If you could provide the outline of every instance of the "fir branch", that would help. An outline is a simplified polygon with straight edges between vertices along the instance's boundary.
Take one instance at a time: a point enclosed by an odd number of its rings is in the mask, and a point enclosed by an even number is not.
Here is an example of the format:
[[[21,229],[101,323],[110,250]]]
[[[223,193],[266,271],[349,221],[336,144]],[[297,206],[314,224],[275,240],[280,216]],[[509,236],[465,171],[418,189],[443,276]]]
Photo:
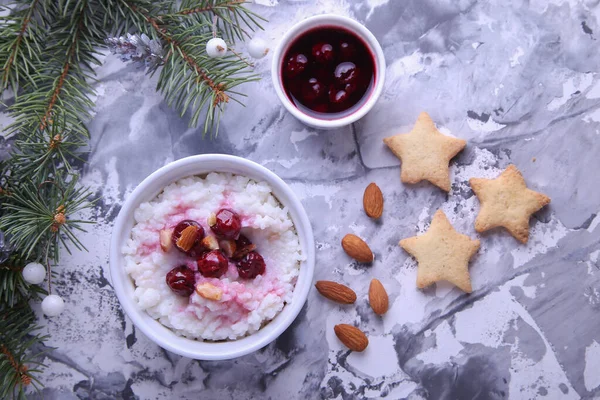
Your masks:
[[[17,266],[8,264],[6,265],[0,266],[0,302],[12,307],[24,298],[29,297],[29,288],[22,278],[22,270],[23,266]]]
[[[183,15],[196,14],[208,12],[213,12],[220,8],[228,8],[232,6],[243,5],[241,4],[248,3],[244,0],[226,0],[220,4],[210,4],[210,2],[203,2],[206,3],[192,8],[188,5],[182,3],[180,11],[176,14]]]
[[[232,91],[237,85],[259,78],[248,70],[246,61],[235,53],[223,58],[209,58],[205,51],[206,42],[213,37],[213,27],[230,42],[248,35],[248,30],[260,28],[258,16],[245,8],[240,1],[230,0],[173,1],[168,0],[33,0],[20,6],[8,16],[0,18],[0,92],[10,88],[21,90],[8,110],[14,121],[5,131],[6,136],[14,134],[14,150],[6,162],[0,162],[0,230],[8,235],[15,250],[12,257],[0,264],[0,390],[0,398],[16,397],[24,398],[24,387],[38,380],[31,373],[40,372],[36,356],[27,356],[44,338],[35,334],[34,317],[27,302],[43,291],[39,286],[26,284],[21,273],[26,261],[37,260],[46,264],[51,279],[50,266],[59,261],[60,249],[85,249],[76,235],[88,221],[76,219],[75,214],[91,205],[88,190],[79,186],[73,163],[79,159],[80,149],[88,141],[88,133],[83,122],[90,117],[92,88],[91,83],[95,81],[94,65],[99,65],[99,51],[104,48],[107,33],[125,34],[132,29],[150,36],[155,50],[162,45],[161,60],[163,64],[156,89],[163,93],[167,102],[182,114],[191,113],[190,125],[195,126],[205,112],[204,134],[218,125],[224,104],[242,94]],[[155,64],[151,72],[157,71],[159,62]]]
[[[41,42],[41,38],[43,30],[38,21],[40,8],[42,7],[40,0],[33,0],[22,9],[15,10],[7,16],[0,18],[0,65],[2,65],[2,73],[0,76],[0,92],[11,86],[15,95],[18,95],[19,89],[19,82],[23,79],[27,79],[33,70],[35,63],[39,62],[39,57],[42,47]]]
[[[265,19],[243,6],[249,1],[241,0],[183,0],[177,12],[169,17],[178,17],[185,23],[196,25],[204,25],[211,24],[216,17],[217,23],[216,28],[221,32],[228,41],[243,40],[251,37],[250,31],[252,32],[257,29],[263,29],[259,21],[265,21]]]
[[[191,112],[190,125],[196,126],[202,113],[205,112],[204,132],[213,132],[214,122],[218,120],[216,113],[221,112],[224,104],[229,102],[231,96],[226,92],[239,84],[259,79],[256,75],[244,72],[246,65],[234,56],[229,56],[222,58],[208,58],[203,47],[198,47],[196,43],[205,43],[212,37],[211,33],[198,34],[192,29],[186,29],[171,35],[164,33],[164,37],[167,41],[169,52],[159,78],[157,89],[164,94],[168,105],[177,108],[182,116],[189,110]],[[218,131],[214,131],[215,136]]]
[[[31,385],[39,391],[39,382],[33,374],[42,372],[40,368],[44,366],[40,360],[45,352],[34,354],[28,354],[29,349],[43,342],[48,336],[41,336],[37,331],[41,328],[35,324],[35,316],[26,302],[19,306],[13,307],[0,306],[0,398],[5,399],[13,398],[18,399],[25,399],[25,388]]]
[[[15,254],[5,262],[0,265],[0,305],[11,307],[26,303],[30,299],[38,298],[38,294],[46,292],[42,288],[36,285],[32,286],[26,283],[23,278],[22,273],[25,262],[19,255]]]
[[[164,63],[163,54],[163,49],[161,41],[151,39],[145,34],[140,35],[127,33],[125,36],[113,37],[104,40],[113,54],[117,54],[122,61],[132,61],[138,65],[146,66],[149,70],[153,70]]]
[[[64,118],[58,118],[57,123],[63,122],[61,127],[54,123],[45,130],[37,128],[29,137],[18,137],[15,141],[11,160],[15,176],[27,177],[41,182],[51,179],[60,173],[58,169],[71,173],[74,169],[71,162],[77,161],[84,162],[80,156],[82,148],[87,145],[86,141],[82,140],[77,133],[66,128]]]
[[[31,384],[31,378],[26,372],[28,368],[24,365],[17,362],[14,356],[5,345],[0,345],[0,352],[7,360],[9,365],[13,368],[14,372],[18,377],[19,381],[24,385],[28,385]]]
[[[62,90],[67,76],[71,67],[74,63],[75,52],[78,47],[79,38],[84,28],[85,7],[87,4],[82,2],[80,8],[76,11],[79,13],[75,27],[75,32],[72,36],[67,48],[67,55],[62,66],[61,73],[53,88],[51,96],[47,104],[46,108],[40,123],[40,129],[44,130],[47,127],[48,121],[52,116],[52,112]]]
[[[7,187],[10,193],[3,205],[4,214],[0,218],[0,230],[11,236],[11,242],[15,249],[27,259],[38,259],[45,263],[48,259],[59,260],[60,242],[70,254],[69,243],[80,250],[85,248],[76,236],[75,231],[84,231],[82,224],[92,223],[88,221],[72,220],[67,217],[94,204],[87,201],[89,193],[86,189],[77,187],[77,175],[60,175],[55,176],[53,181],[26,181],[16,185]]]
[[[63,123],[69,130],[83,137],[89,135],[82,120],[90,117],[90,110],[93,105],[90,96],[93,92],[90,86],[94,79],[93,65],[99,65],[98,49],[103,47],[101,23],[94,15],[94,7],[87,1],[79,1],[74,4],[60,1],[48,6],[58,18],[51,24],[48,33],[50,39],[43,51],[51,57],[36,64],[36,72],[31,76],[32,84],[24,87],[25,93],[8,109],[16,121],[7,128],[7,134],[33,132],[37,129],[44,130],[60,116],[64,119]]]
[[[149,34],[166,42],[165,61],[158,80],[157,90],[163,93],[168,105],[178,109],[182,117],[186,112],[191,111],[190,126],[196,126],[204,112],[204,133],[211,132],[216,136],[219,130],[214,128],[223,111],[223,105],[231,99],[240,102],[229,91],[240,84],[260,79],[257,75],[246,70],[247,62],[232,55],[222,58],[209,58],[205,51],[205,43],[213,37],[213,22],[186,21],[175,15],[165,15],[158,17],[153,17],[144,11],[132,6],[130,10],[141,14],[153,29]],[[220,4],[224,0],[211,0],[210,3]],[[245,7],[230,5],[240,9]]]
[[[146,21],[140,13],[134,12],[132,8],[140,10],[145,10],[153,13],[166,11],[166,4],[170,4],[170,2],[160,1],[134,0],[114,0],[112,1],[100,1],[99,7],[99,11],[103,16],[103,30],[107,33],[107,37],[114,36],[121,36],[133,30],[140,32],[144,30],[146,26]]]

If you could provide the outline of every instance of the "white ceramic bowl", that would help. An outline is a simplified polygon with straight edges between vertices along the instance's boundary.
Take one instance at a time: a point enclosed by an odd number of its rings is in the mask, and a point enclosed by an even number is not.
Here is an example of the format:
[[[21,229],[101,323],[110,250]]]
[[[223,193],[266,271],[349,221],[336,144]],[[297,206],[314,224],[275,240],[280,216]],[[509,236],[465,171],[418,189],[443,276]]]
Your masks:
[[[385,79],[386,64],[384,55],[380,45],[374,35],[364,26],[351,18],[330,14],[311,17],[301,21],[292,27],[283,37],[277,46],[273,54],[271,72],[274,88],[281,102],[290,113],[307,125],[323,129],[331,129],[351,124],[364,116],[374,105],[382,92]],[[374,83],[355,109],[349,114],[337,118],[323,119],[304,113],[294,105],[285,92],[283,85],[281,71],[284,56],[295,39],[304,33],[319,27],[338,27],[353,33],[361,39],[374,56],[375,64],[375,78]]]
[[[304,305],[311,287],[314,269],[314,240],[311,226],[303,206],[285,182],[266,168],[251,161],[235,156],[211,154],[194,156],[178,160],[161,168],[142,181],[126,200],[115,222],[110,247],[110,269],[113,286],[121,305],[136,327],[162,348],[186,357],[204,360],[223,360],[238,357],[260,349],[274,340],[292,323]],[[248,336],[234,341],[214,342],[197,341],[178,336],[138,307],[134,299],[134,283],[125,270],[122,249],[123,244],[129,236],[134,223],[133,212],[140,204],[154,198],[167,185],[183,177],[211,172],[213,171],[233,173],[243,175],[258,181],[266,181],[271,187],[274,194],[283,205],[288,207],[290,215],[296,227],[305,260],[301,264],[299,276],[294,290],[292,299],[274,319],[257,332]]]

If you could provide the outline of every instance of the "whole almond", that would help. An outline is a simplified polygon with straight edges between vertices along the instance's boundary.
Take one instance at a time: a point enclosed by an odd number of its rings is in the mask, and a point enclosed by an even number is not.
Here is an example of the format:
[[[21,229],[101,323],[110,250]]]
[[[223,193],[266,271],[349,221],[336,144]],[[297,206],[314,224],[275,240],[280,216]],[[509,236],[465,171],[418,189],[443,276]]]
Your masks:
[[[352,325],[346,324],[339,324],[334,326],[334,330],[336,335],[342,343],[346,346],[351,350],[361,352],[365,350],[368,345],[368,339],[366,335],[360,330]]]
[[[379,187],[374,183],[370,183],[367,187],[364,192],[363,199],[363,206],[366,213],[370,218],[376,219],[381,217],[383,210],[384,201],[382,193]]]
[[[315,286],[319,293],[325,297],[333,301],[344,304],[351,304],[355,302],[357,298],[356,293],[350,288],[342,284],[336,282],[330,281],[326,281],[322,280],[316,282]]]
[[[377,279],[372,279],[369,289],[369,302],[371,307],[375,313],[379,315],[383,315],[388,309],[389,305],[389,299],[386,291],[384,287],[381,282]]]
[[[357,236],[353,234],[347,234],[342,240],[341,244],[346,253],[351,257],[360,262],[365,263],[369,263],[374,260],[374,256],[371,250],[367,244],[362,239]]]

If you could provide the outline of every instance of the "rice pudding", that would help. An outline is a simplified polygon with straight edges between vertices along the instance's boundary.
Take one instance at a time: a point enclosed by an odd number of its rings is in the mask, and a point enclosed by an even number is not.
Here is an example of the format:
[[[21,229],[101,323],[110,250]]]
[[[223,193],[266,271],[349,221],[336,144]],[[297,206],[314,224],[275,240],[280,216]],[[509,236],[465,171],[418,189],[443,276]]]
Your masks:
[[[134,224],[130,237],[122,248],[126,270],[135,283],[135,299],[139,307],[179,335],[200,340],[234,340],[255,332],[276,316],[291,299],[303,257],[299,239],[287,209],[278,202],[267,183],[255,181],[247,177],[226,173],[210,173],[206,175],[183,178],[167,186],[156,198],[141,204],[134,212]]]

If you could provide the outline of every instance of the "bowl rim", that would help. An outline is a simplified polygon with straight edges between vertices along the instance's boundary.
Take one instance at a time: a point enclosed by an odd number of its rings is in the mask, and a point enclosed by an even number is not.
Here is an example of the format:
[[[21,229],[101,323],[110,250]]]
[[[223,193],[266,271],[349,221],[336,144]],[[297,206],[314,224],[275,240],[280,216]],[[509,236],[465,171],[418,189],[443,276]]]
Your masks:
[[[158,169],[147,177],[127,196],[115,221],[111,237],[109,255],[109,268],[113,287],[121,306],[136,328],[144,333],[148,338],[161,347],[174,353],[190,358],[204,360],[225,360],[243,356],[259,349],[272,342],[292,324],[304,306],[313,280],[315,257],[314,238],[310,221],[303,206],[290,187],[278,176],[267,168],[252,161],[237,156],[217,154],[202,154],[188,157],[174,161]],[[296,229],[305,259],[301,262],[299,275],[292,296],[292,300],[268,323],[255,333],[237,340],[220,342],[206,342],[185,338],[176,334],[153,318],[144,310],[138,307],[132,295],[135,285],[123,266],[122,243],[128,236],[133,225],[133,213],[141,203],[155,198],[166,185],[182,178],[212,172],[225,172],[246,176],[254,180],[268,182],[274,195],[288,211]]]
[[[272,57],[271,76],[276,93],[285,108],[298,119],[309,126],[325,129],[332,129],[348,125],[360,119],[370,111],[377,101],[382,93],[385,80],[386,65],[384,53],[377,39],[366,27],[359,22],[349,17],[332,14],[322,14],[303,19],[291,27],[284,35],[276,47]],[[290,101],[283,89],[283,84],[279,72],[284,50],[298,35],[314,28],[319,25],[337,25],[358,35],[372,51],[375,57],[375,71],[377,79],[369,97],[362,106],[350,114],[341,118],[328,120],[316,118],[302,112]]]

